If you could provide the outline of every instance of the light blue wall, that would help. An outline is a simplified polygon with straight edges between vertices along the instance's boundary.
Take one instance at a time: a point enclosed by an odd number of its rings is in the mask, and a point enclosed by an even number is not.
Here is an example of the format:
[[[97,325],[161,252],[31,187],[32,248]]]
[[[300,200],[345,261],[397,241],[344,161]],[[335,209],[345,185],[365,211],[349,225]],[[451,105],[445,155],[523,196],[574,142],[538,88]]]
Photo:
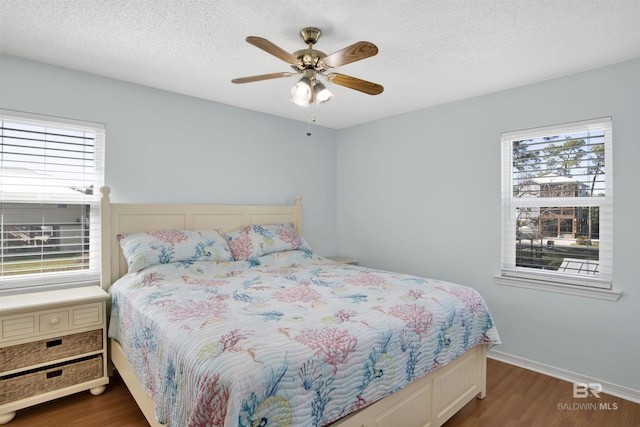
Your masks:
[[[495,349],[502,352],[640,391],[640,221],[640,59],[609,67],[381,120],[338,132],[338,247],[342,254],[358,258],[364,265],[446,280],[473,286],[481,292],[492,310],[504,344]],[[614,287],[624,293],[619,301],[613,302],[496,285],[493,277],[500,269],[500,136],[501,132],[593,118],[613,117],[615,198],[614,203]]]
[[[329,255],[335,252],[336,131],[316,126],[311,137],[306,136],[307,124],[220,104],[8,56],[0,56],[0,108],[106,123],[106,184],[112,188],[111,196],[112,202],[163,203],[293,204],[296,193],[303,196],[303,223],[305,238],[317,252]]]

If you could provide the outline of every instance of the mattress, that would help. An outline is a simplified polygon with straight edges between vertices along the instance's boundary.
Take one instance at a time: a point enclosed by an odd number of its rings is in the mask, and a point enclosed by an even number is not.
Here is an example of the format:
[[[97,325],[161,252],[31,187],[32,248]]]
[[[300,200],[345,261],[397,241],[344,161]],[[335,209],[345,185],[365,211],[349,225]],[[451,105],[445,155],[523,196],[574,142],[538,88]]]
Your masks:
[[[159,422],[171,426],[323,426],[382,398],[455,359],[470,348],[482,344],[498,345],[500,339],[484,300],[473,288],[446,282],[333,262],[306,250],[292,250],[269,254],[249,261],[171,263],[154,265],[124,276],[111,286],[112,305],[109,336],[120,343],[134,372],[156,404],[156,417]]]

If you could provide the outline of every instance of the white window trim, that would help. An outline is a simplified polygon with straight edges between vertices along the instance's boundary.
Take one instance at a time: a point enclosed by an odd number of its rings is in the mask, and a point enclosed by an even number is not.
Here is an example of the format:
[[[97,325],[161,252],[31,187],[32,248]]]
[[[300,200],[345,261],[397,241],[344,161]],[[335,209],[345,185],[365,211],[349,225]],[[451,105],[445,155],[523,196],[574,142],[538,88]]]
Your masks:
[[[101,241],[100,218],[100,193],[98,189],[104,185],[105,124],[100,123],[83,121],[5,109],[0,109],[0,116],[7,120],[16,120],[22,122],[32,121],[39,125],[48,123],[73,129],[88,129],[95,133],[96,142],[94,163],[94,194],[90,197],[84,196],[79,198],[79,202],[91,204],[94,214],[91,219],[91,242],[96,247],[90,251],[90,269],[65,272],[60,272],[40,274],[28,274],[12,277],[5,277],[1,279],[0,296],[23,293],[48,291],[49,290],[80,287],[85,286],[100,286]],[[69,203],[73,200],[63,200]]]
[[[620,298],[622,292],[613,290],[612,276],[613,258],[612,260],[613,188],[612,147],[612,130],[611,117],[596,119],[504,133],[501,135],[502,153],[502,208],[501,272],[494,277],[498,285],[510,286],[615,301]],[[584,131],[590,128],[605,129],[605,197],[597,197],[601,218],[607,219],[601,223],[600,260],[600,273],[598,278],[582,277],[542,270],[538,272],[532,269],[515,267],[515,224],[513,220],[516,205],[528,204],[537,205],[577,206],[594,205],[594,199],[577,198],[564,198],[513,202],[513,160],[512,141],[530,139],[562,133],[566,134]]]
[[[556,293],[572,295],[612,301],[617,301],[620,297],[622,293],[620,291],[605,289],[593,288],[589,288],[585,286],[566,284],[568,283],[553,282],[549,281],[545,282],[541,280],[524,277],[518,277],[501,274],[494,276],[497,285],[507,286],[530,289]]]

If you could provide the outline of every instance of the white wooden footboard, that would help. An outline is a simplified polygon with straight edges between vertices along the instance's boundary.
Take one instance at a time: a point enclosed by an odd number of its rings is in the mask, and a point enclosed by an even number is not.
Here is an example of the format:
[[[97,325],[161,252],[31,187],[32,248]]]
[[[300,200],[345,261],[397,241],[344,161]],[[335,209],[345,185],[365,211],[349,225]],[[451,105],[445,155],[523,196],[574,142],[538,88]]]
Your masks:
[[[480,345],[473,348],[447,365],[433,372],[391,395],[334,423],[329,427],[439,427],[470,401],[475,398],[484,398],[486,391],[486,361],[487,345]],[[129,365],[121,347],[116,341],[110,339],[110,352],[112,362],[136,401],[151,427],[162,427],[155,419],[154,402],[146,392]]]
[[[470,401],[475,398],[484,398],[486,394],[486,359],[487,345],[480,345],[471,349],[449,364],[431,373],[389,396],[369,406],[334,423],[330,427],[395,427],[399,426],[414,427],[439,427]]]

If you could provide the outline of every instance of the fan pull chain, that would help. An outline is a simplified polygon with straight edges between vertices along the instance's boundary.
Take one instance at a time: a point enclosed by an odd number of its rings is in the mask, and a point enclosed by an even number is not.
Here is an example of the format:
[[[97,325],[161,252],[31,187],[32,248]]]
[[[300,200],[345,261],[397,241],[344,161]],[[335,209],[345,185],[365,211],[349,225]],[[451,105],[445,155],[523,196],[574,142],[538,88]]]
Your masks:
[[[311,122],[315,123],[316,121],[315,115],[308,117],[308,130],[306,134],[307,136],[311,136]]]

